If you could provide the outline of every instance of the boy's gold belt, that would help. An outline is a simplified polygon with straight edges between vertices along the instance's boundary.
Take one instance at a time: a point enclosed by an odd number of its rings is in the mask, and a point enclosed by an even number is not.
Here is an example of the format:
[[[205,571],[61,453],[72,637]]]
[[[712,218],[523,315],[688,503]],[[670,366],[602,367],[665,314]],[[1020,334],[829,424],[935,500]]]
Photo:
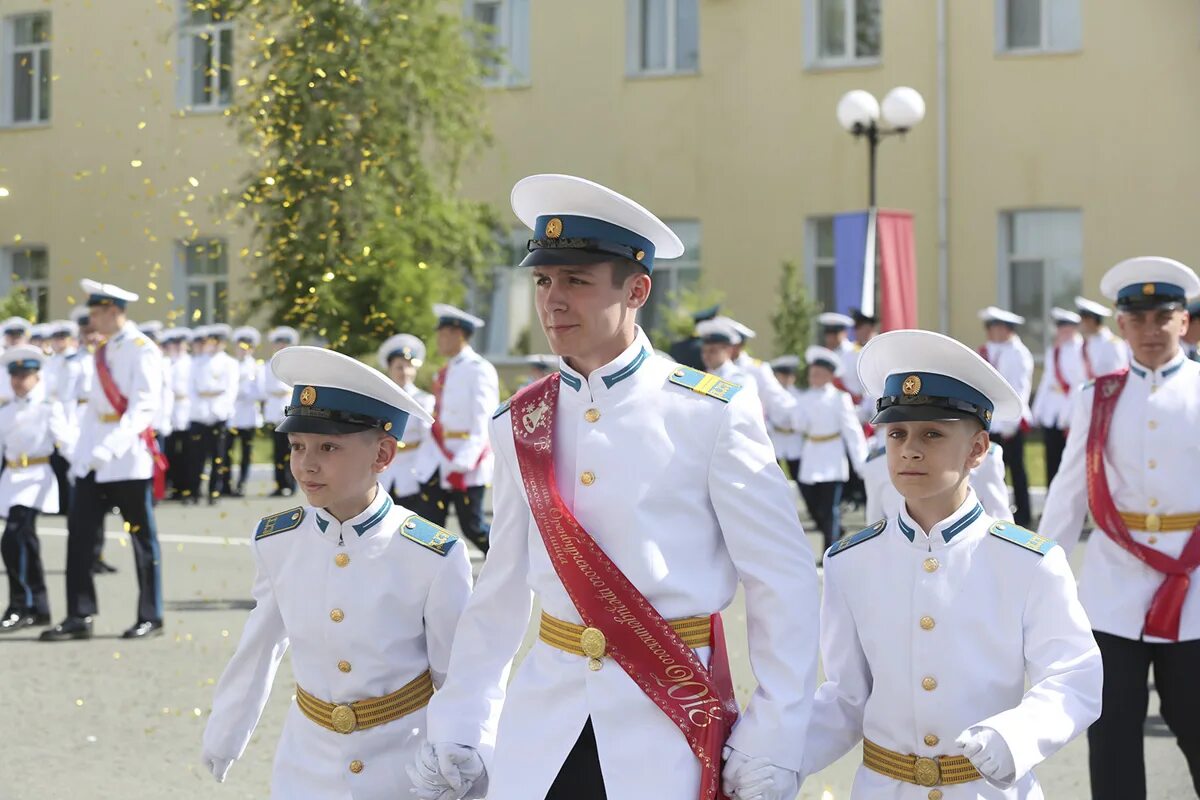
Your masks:
[[[394,692],[382,697],[366,699],[346,704],[336,704],[319,699],[297,685],[296,690],[297,703],[302,713],[315,723],[328,730],[343,734],[378,726],[401,718],[426,706],[434,693],[431,672],[427,670],[416,678]]]
[[[868,769],[899,781],[927,787],[968,783],[983,778],[965,756],[918,757],[914,754],[906,755],[889,750],[864,738],[863,743],[863,763]]]

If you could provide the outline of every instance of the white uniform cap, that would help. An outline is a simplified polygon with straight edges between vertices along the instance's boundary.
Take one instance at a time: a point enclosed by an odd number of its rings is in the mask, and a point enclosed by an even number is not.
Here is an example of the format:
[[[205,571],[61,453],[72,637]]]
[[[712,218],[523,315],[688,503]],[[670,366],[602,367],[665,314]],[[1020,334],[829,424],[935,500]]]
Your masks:
[[[284,343],[290,345],[298,344],[299,340],[299,333],[295,328],[288,326],[278,326],[270,330],[267,335],[268,341],[276,343]]]
[[[485,321],[451,305],[438,303],[433,305],[433,313],[438,318],[437,327],[449,326],[458,327],[469,333],[485,326]]]
[[[153,339],[159,337],[164,329],[163,322],[156,320],[150,320],[145,322],[137,323],[138,329],[144,334]]]
[[[80,284],[83,292],[88,296],[85,302],[86,305],[103,305],[114,304],[124,308],[125,303],[139,300],[139,295],[112,284],[99,282],[91,279],[83,279]]]
[[[46,356],[40,348],[29,344],[23,344],[6,349],[0,359],[0,364],[4,365],[6,369],[39,369],[43,366]]]
[[[1085,313],[1104,318],[1112,317],[1112,310],[1106,305],[1086,298],[1081,296],[1075,296],[1074,303],[1078,312]]]
[[[743,340],[748,341],[757,337],[757,332],[737,320],[729,319],[735,330],[739,334]]]
[[[78,325],[89,324],[90,322],[90,311],[86,306],[80,305],[73,308],[70,313],[70,319]]]
[[[978,312],[978,318],[986,323],[1002,323],[1014,326],[1025,324],[1026,320],[1024,317],[1004,309],[994,306],[988,306]]]
[[[836,375],[840,375],[844,369],[839,354],[827,348],[819,346],[809,346],[805,352],[805,361],[810,366],[817,365],[825,367],[829,369]]]
[[[559,359],[558,355],[548,354],[533,354],[525,356],[525,363],[530,366],[547,372],[551,372],[558,369]]]
[[[1122,261],[1107,271],[1101,280],[1100,287],[1101,293],[1121,307],[1151,307],[1170,302],[1186,303],[1188,299],[1200,296],[1200,279],[1192,269],[1178,261],[1164,257],[1142,256]]]
[[[187,328],[177,327],[172,327],[164,330],[160,336],[161,341],[164,343],[190,341],[192,333]]]
[[[56,336],[77,337],[79,333],[79,327],[77,323],[71,320],[57,320],[50,323],[52,337]]]
[[[47,323],[38,323],[32,325],[30,329],[30,338],[39,339],[48,339],[51,335],[51,326]]]
[[[789,354],[778,357],[770,362],[771,369],[778,371],[795,371],[799,368],[801,361],[798,355]]]
[[[377,352],[377,357],[380,368],[386,371],[392,358],[399,357],[409,360],[414,366],[419,368],[424,362],[426,355],[426,348],[423,342],[417,337],[411,334],[401,333],[388,338],[379,348]]]
[[[847,315],[835,312],[823,312],[818,317],[818,324],[824,328],[851,328],[855,324],[854,319]]]
[[[712,319],[703,321],[696,325],[696,334],[705,343],[726,343],[732,345],[742,344],[743,338],[733,321],[724,317],[717,317]]]
[[[399,440],[409,415],[429,424],[433,418],[417,401],[385,375],[353,358],[324,348],[298,345],[281,349],[270,361],[271,372],[282,382],[294,387],[291,401],[285,411],[285,418],[276,429],[281,432],[337,434],[373,429],[381,430]]]
[[[858,356],[858,373],[866,394],[879,398],[874,422],[883,423],[910,420],[943,420],[968,417],[977,418],[987,428],[996,420],[1014,421],[1022,417],[1021,399],[1004,377],[975,351],[958,341],[942,334],[920,330],[899,330],[878,335],[864,345]]]
[[[32,327],[31,323],[26,319],[14,316],[7,319],[0,325],[0,332],[11,335],[18,335],[28,337],[31,331]]]
[[[1051,309],[1051,319],[1057,323],[1077,325],[1081,322],[1080,314],[1060,307],[1055,307]]]
[[[256,328],[249,326],[242,326],[232,330],[232,336],[233,340],[240,343],[244,342],[249,343],[251,349],[259,345],[261,341],[261,334]]]
[[[231,338],[232,334],[232,328],[229,324],[223,323],[215,323],[203,327],[204,337],[215,338],[222,338],[227,340]]]

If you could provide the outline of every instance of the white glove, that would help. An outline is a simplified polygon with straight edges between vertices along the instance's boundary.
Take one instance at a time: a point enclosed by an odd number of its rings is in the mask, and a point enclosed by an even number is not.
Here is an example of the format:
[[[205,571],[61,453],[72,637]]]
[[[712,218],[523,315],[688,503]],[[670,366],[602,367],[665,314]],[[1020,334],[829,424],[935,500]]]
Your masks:
[[[726,762],[722,775],[722,789],[726,795],[737,800],[794,800],[800,789],[800,775],[794,771],[774,765],[766,758],[751,758],[727,745],[723,752]]]
[[[114,454],[107,448],[102,445],[97,445],[93,450],[89,464],[90,470],[98,472],[113,460]]]
[[[955,743],[980,773],[990,781],[1002,785],[1009,784],[1015,780],[1015,761],[1008,746],[1001,735],[992,728],[975,726],[967,729],[957,738]]]
[[[486,772],[483,762],[475,748],[451,743],[439,743],[435,745],[425,742],[419,750],[414,764],[407,767],[407,771],[414,784],[412,791],[421,800],[458,800],[465,797],[482,797],[486,790],[487,783]]]
[[[205,751],[202,755],[201,761],[205,768],[210,771],[214,778],[219,783],[223,783],[235,759],[230,759],[219,757]]]

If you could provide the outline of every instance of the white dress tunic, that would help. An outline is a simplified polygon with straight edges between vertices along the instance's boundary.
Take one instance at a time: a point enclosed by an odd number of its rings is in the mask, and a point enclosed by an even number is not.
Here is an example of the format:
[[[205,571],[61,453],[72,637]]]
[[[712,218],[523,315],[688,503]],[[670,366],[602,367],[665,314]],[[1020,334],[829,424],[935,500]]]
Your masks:
[[[419,449],[416,470],[421,483],[427,481],[440,467],[442,488],[448,488],[447,475],[457,472],[463,473],[466,486],[470,487],[491,484],[494,467],[494,455],[489,447],[488,426],[491,414],[499,403],[498,375],[493,365],[469,346],[447,363],[439,411],[441,424],[445,433],[445,446],[453,458],[447,458],[436,444]]]
[[[380,483],[397,498],[408,497],[417,493],[422,482],[417,475],[417,466],[422,454],[422,449],[434,449],[438,446],[432,441],[431,425],[410,415],[404,430],[402,440],[397,443],[397,453],[390,465],[380,477]],[[432,415],[434,410],[435,400],[434,396],[410,383],[403,389]]]
[[[976,798],[1039,798],[1043,795],[1031,769],[1086,729],[1100,714],[1102,679],[1101,657],[1076,594],[1075,581],[1062,548],[1047,543],[1044,555],[989,532],[993,523],[971,490],[962,506],[927,533],[903,509],[873,536],[868,528],[860,542],[825,556],[821,649],[827,680],[816,692],[804,766],[808,775],[826,767],[865,738],[891,751],[931,758],[958,754],[954,741],[968,727],[983,726],[996,730],[1012,753],[1016,771],[1011,783],[1001,786],[982,779],[964,784],[937,786],[945,800]],[[903,782],[859,766],[850,798],[865,800],[927,800],[931,788]]]
[[[12,506],[22,506],[53,515],[60,511],[57,479],[47,459],[57,445],[68,453],[74,445],[76,431],[67,420],[62,404],[47,397],[44,384],[38,383],[25,398],[15,398],[0,408],[0,457],[7,463],[0,477],[0,517],[7,517]],[[21,464],[29,461],[44,461],[40,463]]]
[[[740,581],[745,588],[750,655],[759,685],[732,734],[731,747],[798,772],[815,678],[817,580],[815,570],[789,488],[776,462],[756,397],[739,392],[727,403],[670,382],[679,365],[656,355],[640,330],[635,342],[616,359],[585,378],[562,362],[554,446],[555,477],[565,504],[604,551],[665,619],[717,613],[731,604]],[[430,740],[478,747],[489,770],[488,800],[543,798],[590,717],[608,797],[624,800],[695,800],[699,790],[700,765],[680,731],[614,660],[605,660],[598,671],[590,670],[586,660],[537,641],[509,685],[509,670],[529,624],[533,592],[546,613],[577,625],[582,621],[557,575],[532,515],[517,465],[509,412],[503,406],[491,424],[497,459],[491,550],[456,635],[449,682],[430,704]],[[708,663],[710,648],[696,650],[702,663]]]
[[[416,515],[397,505],[380,486],[375,499],[364,512],[341,524],[320,508],[294,509],[303,515],[297,527],[254,539],[252,550],[257,568],[253,591],[255,602],[237,649],[216,688],[212,714],[204,733],[204,751],[231,760],[242,755],[266,703],[280,661],[291,644],[293,672],[300,687],[322,700],[339,704],[380,697],[396,691],[428,669],[437,688],[445,678],[454,628],[470,594],[470,566],[465,547],[455,541],[444,555],[407,537],[402,526]],[[410,797],[411,782],[405,771],[425,737],[425,709],[376,727],[339,735],[306,718],[293,699],[277,749],[270,796],[279,800],[316,797],[322,800],[403,800]]]

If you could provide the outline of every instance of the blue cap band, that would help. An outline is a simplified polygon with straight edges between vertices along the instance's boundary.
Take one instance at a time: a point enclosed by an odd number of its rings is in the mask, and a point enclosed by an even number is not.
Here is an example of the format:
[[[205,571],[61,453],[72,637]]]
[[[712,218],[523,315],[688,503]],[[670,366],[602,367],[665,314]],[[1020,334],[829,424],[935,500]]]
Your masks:
[[[122,299],[100,294],[93,294],[88,297],[85,305],[90,307],[93,306],[114,305],[122,309],[126,308],[126,301]]]
[[[403,347],[392,351],[387,355],[386,362],[390,363],[393,358],[402,358],[407,360],[411,360],[415,357],[411,347]],[[439,320],[439,328],[443,322]]]
[[[652,241],[626,228],[591,217],[572,215],[541,215],[535,221],[534,238],[528,244],[530,252],[541,249],[565,249],[578,250],[622,257],[640,264],[652,272],[655,249]]]
[[[838,370],[838,365],[828,360],[828,359],[819,358],[809,362],[808,366],[815,366],[822,367],[832,372],[836,373]]]
[[[24,360],[15,361],[8,363],[8,372],[11,374],[22,371],[40,370],[41,364],[37,359],[22,359]]]
[[[1181,301],[1186,301],[1186,294],[1182,287],[1175,284],[1160,282],[1143,282],[1128,285],[1119,290],[1117,297],[1118,302],[1137,302],[1141,300],[1157,299],[1161,301],[1165,300],[1174,299]]]
[[[456,317],[442,317],[438,319],[437,328],[448,327],[456,327],[471,335],[476,329],[474,325],[463,319]]]
[[[885,381],[883,395],[877,402],[877,407],[881,413],[886,409],[909,406],[922,406],[969,413],[979,419],[985,428],[989,428],[994,410],[994,403],[980,391],[961,381],[943,374],[924,372],[901,372],[889,375]]]
[[[324,418],[332,421],[354,423],[379,428],[398,440],[402,435],[410,414],[379,400],[355,392],[332,387],[305,385],[298,385],[293,388],[291,403],[285,411],[285,416]]]

